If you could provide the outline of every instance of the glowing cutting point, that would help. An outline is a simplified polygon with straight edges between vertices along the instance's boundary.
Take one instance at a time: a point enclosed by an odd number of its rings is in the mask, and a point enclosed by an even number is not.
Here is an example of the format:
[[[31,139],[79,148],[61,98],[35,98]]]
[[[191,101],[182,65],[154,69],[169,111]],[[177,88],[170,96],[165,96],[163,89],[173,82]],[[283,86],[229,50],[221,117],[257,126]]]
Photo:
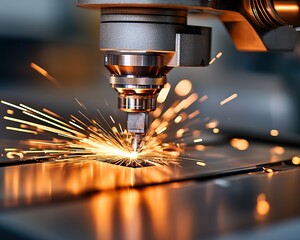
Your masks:
[[[138,155],[138,152],[134,151],[129,155],[131,155],[130,158],[133,159],[137,159]]]

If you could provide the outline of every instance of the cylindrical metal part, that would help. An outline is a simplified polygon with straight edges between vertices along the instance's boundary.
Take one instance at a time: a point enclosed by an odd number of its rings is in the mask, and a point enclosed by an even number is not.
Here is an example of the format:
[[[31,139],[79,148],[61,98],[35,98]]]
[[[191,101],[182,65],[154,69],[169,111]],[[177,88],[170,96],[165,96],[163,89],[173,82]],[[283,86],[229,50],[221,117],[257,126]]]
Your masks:
[[[164,65],[164,57],[168,57],[167,54],[153,53],[117,53],[108,53],[105,57],[105,65],[112,75],[110,78],[110,85],[119,93],[118,100],[118,106],[120,110],[127,112],[145,112],[154,111],[156,108],[156,99],[159,92],[163,87],[166,82],[166,74],[171,68]]]
[[[294,27],[299,26],[300,22],[300,1],[294,1],[286,0],[288,1],[268,0],[244,0],[244,6],[250,20],[259,27],[266,29],[277,28],[281,26],[289,25]]]
[[[100,41],[100,49],[104,51],[127,51],[168,52],[175,51],[175,37],[177,31],[183,31],[186,24],[187,13],[186,10],[142,8],[125,7],[121,8],[115,7],[117,8],[107,8],[101,9]]]
[[[123,111],[128,112],[145,112],[154,111],[156,108],[156,102],[157,94],[153,95],[145,95],[147,96],[139,95],[119,95],[118,98],[118,108]]]
[[[295,27],[300,26],[300,1],[291,0],[287,0],[283,1],[273,0],[273,4],[272,4],[275,10],[278,15],[286,24],[290,25],[295,26]]]
[[[171,69],[171,67],[166,66],[173,55],[172,53],[161,53],[157,52],[153,53],[143,52],[145,53],[125,52],[118,52],[109,52],[105,55],[104,60],[104,64],[106,68],[110,71],[113,76],[124,77],[131,76],[140,78],[144,78],[148,79],[153,78],[157,79],[161,77],[166,75]],[[149,83],[145,85],[150,85]]]
[[[142,142],[143,138],[145,135],[149,126],[149,116],[147,112],[140,112],[138,113],[128,113],[127,116],[127,125],[128,133],[129,131],[132,135],[132,143],[131,141],[133,151],[137,153],[142,146]]]

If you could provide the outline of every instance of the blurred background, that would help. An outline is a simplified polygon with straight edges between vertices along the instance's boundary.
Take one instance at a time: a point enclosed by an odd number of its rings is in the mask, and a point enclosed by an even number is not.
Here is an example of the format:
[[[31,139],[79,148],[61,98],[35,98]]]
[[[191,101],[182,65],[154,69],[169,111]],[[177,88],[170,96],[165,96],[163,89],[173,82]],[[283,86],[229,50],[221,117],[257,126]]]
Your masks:
[[[0,17],[0,99],[16,103],[21,102],[34,107],[40,108],[45,107],[66,116],[77,111],[78,107],[75,97],[81,101],[90,109],[100,108],[103,114],[110,114],[114,113],[121,117],[125,113],[120,113],[117,108],[117,95],[109,85],[108,80],[109,75],[102,63],[102,53],[98,50],[100,11],[76,8],[76,0],[25,0],[1,0]],[[222,51],[222,57],[209,67],[203,68],[183,68],[173,69],[167,77],[173,89],[180,80],[185,79],[191,80],[193,84],[193,90],[201,96],[207,94],[208,100],[194,107],[200,109],[203,118],[217,119],[220,123],[219,128],[224,131],[242,135],[270,137],[270,130],[275,129],[279,131],[279,137],[292,137],[300,135],[300,40],[293,52],[283,53],[245,53],[237,52],[221,22],[215,17],[203,19],[193,17],[189,20],[192,25],[213,26],[212,57]],[[44,69],[57,81],[57,85],[31,67],[33,62]],[[221,101],[234,93],[238,93],[238,98],[223,106],[219,105]],[[172,91],[167,101],[171,104],[177,96]],[[1,138],[12,137],[7,132],[1,130]],[[1,116],[0,125],[3,130],[5,124]],[[0,112],[3,117],[3,107]]]

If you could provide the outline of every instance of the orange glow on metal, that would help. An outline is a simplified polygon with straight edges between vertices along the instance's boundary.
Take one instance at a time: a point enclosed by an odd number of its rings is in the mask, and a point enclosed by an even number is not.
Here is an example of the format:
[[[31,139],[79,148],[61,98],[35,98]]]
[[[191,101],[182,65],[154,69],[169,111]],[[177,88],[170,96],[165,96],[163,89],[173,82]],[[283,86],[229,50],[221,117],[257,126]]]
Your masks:
[[[220,104],[221,105],[223,106],[224,105],[238,97],[238,94],[234,93],[236,94],[233,94],[227,98],[221,101]]]
[[[299,7],[296,1],[296,3],[287,3],[284,1],[279,1],[279,2],[277,1],[274,5],[276,11],[283,12],[291,13],[292,12],[299,12]]]
[[[231,146],[238,150],[243,151],[248,149],[249,147],[249,142],[247,140],[243,139],[233,138],[230,142]]]
[[[295,165],[300,165],[300,157],[298,156],[294,156],[292,159],[292,163]]]
[[[195,148],[196,151],[200,151],[201,152],[205,150],[207,148],[203,145],[196,145]]]
[[[270,205],[268,201],[266,199],[266,195],[262,193],[263,194],[260,194],[257,198],[256,213],[257,211],[258,215],[263,216],[267,215],[270,211]]]
[[[164,87],[160,92],[157,98],[157,102],[160,103],[164,103],[168,95],[171,88],[171,84],[170,83],[166,83]]]
[[[274,154],[280,155],[284,154],[285,150],[285,148],[284,147],[276,146],[271,149],[271,153]]]
[[[270,168],[266,168],[263,170],[267,173],[274,173],[274,170]]]
[[[275,129],[273,129],[270,131],[270,135],[274,137],[280,136],[279,135],[279,131]]]
[[[192,84],[190,80],[189,80],[183,79],[185,80],[181,80],[176,86],[174,92],[179,96],[185,96],[189,94],[191,92],[192,88]]]

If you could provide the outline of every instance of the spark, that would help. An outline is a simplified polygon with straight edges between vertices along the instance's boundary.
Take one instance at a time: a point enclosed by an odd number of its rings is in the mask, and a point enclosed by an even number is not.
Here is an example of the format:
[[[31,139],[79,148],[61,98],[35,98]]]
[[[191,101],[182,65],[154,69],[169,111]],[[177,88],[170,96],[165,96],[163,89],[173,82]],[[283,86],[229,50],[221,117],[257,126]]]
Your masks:
[[[56,79],[52,76],[44,69],[35,63],[32,62],[30,65],[30,67],[38,72],[45,77],[50,81],[57,87],[60,87]]]
[[[156,110],[152,112],[154,118],[157,118],[161,115],[162,111],[160,108],[156,108]]]
[[[209,96],[205,95],[199,98],[199,102],[201,103],[207,100],[209,98],[207,97]]]
[[[174,121],[176,123],[180,123],[182,121],[182,117],[181,116],[177,116]]]
[[[218,128],[213,128],[213,133],[218,134],[220,131]]]
[[[111,115],[110,117],[111,121],[115,124],[115,121],[113,117]]]
[[[275,129],[273,129],[270,131],[270,135],[274,137],[280,136],[279,135],[279,131]]]
[[[160,103],[164,103],[168,95],[171,88],[171,84],[167,83],[166,83],[164,87],[160,92],[157,98],[157,102]]]
[[[97,109],[97,116],[91,117],[86,106],[82,102],[75,98],[76,101],[82,110],[78,110],[79,116],[72,115],[68,118],[62,117],[58,114],[43,107],[41,111],[23,104],[18,105],[3,101],[0,102],[21,113],[24,117],[4,116],[4,119],[12,123],[21,125],[13,129],[15,126],[8,126],[14,131],[24,130],[31,131],[37,134],[37,138],[41,135],[48,140],[38,139],[30,139],[22,142],[21,148],[13,152],[19,152],[23,154],[25,159],[44,159],[56,161],[85,160],[94,160],[133,167],[145,166],[178,165],[181,160],[189,160],[198,161],[198,159],[183,158],[181,154],[189,144],[194,144],[195,151],[204,151],[206,147],[198,144],[204,140],[200,137],[201,130],[198,128],[216,128],[218,121],[207,118],[202,119],[200,115],[200,110],[196,110],[191,106],[196,103],[202,103],[208,99],[207,95],[203,95],[199,98],[198,94],[192,91],[193,87],[189,80],[182,80],[180,83],[185,92],[180,92],[182,99],[176,99],[168,108],[164,109],[165,99],[171,90],[171,84],[166,87],[166,92],[162,95],[161,104],[156,112],[153,112],[154,119],[142,141],[141,146],[137,152],[132,150],[132,142],[133,136],[110,116],[110,121],[104,117],[99,109]],[[183,123],[185,127],[182,128]]]
[[[224,53],[220,52],[216,55],[216,58],[220,58],[223,54]]]
[[[179,129],[178,131],[177,129],[176,136],[177,138],[181,138],[186,130],[184,129]]]
[[[174,108],[174,112],[177,113],[184,109],[186,109],[192,105],[196,100],[197,102],[198,96],[198,94],[196,93],[192,93],[190,96],[185,99],[184,99]]]
[[[244,151],[248,149],[249,147],[249,142],[247,140],[243,139],[234,138],[232,139],[231,139],[230,143],[232,147],[240,151]]]
[[[149,136],[138,152],[132,151],[132,137],[125,128],[124,132],[120,124],[111,127],[105,119],[104,119],[109,128],[105,129],[99,120],[91,118],[85,113],[78,111],[89,123],[88,124],[76,117],[72,115],[69,120],[65,120],[57,114],[45,109],[40,111],[23,104],[16,105],[4,101],[0,101],[4,104],[19,110],[26,118],[26,120],[21,118],[4,116],[4,119],[12,123],[20,124],[27,127],[27,129],[15,127],[7,126],[6,129],[19,132],[30,133],[36,135],[45,134],[47,138],[52,137],[56,137],[49,140],[26,140],[21,149],[13,148],[6,148],[7,156],[10,159],[20,158],[33,159],[41,159],[45,158],[56,161],[69,161],[74,159],[81,160],[94,160],[127,166],[135,167],[144,166],[156,166],[178,164],[178,154],[176,145],[171,143],[163,143],[159,135],[167,129],[167,122],[161,127],[155,136]],[[76,100],[81,107],[86,108],[83,104]],[[113,124],[115,124],[115,120],[110,116]],[[96,111],[103,117],[100,111]],[[28,117],[33,120],[27,120]],[[44,123],[42,124],[35,121],[37,121]]]
[[[198,115],[200,114],[200,110],[197,110],[188,115],[188,119],[192,119]]]
[[[181,80],[176,86],[174,92],[179,96],[185,96],[189,94],[191,92],[192,88],[192,84],[190,80],[185,79]]]
[[[224,105],[238,97],[238,94],[234,93],[236,94],[233,94],[227,98],[221,101],[220,104],[221,105],[223,106]]]
[[[211,65],[216,61],[216,57],[215,57],[210,60],[209,65]]]
[[[300,157],[298,156],[294,156],[292,159],[292,163],[295,165],[300,165]]]
[[[220,123],[216,120],[215,120],[208,122],[205,126],[206,128],[211,129],[216,128],[219,124]]]
[[[21,132],[34,134],[37,135],[37,132],[35,131],[28,130],[20,128],[11,127],[7,126],[6,129],[9,130],[17,131]]]
[[[220,58],[223,54],[222,52],[219,52],[217,55],[210,60],[209,65],[212,65],[216,60]]]
[[[206,163],[201,161],[197,161],[196,163],[198,166],[202,166],[205,167],[206,165]]]
[[[6,155],[7,158],[10,159],[15,159],[15,157],[18,157],[19,159],[23,159],[24,155],[23,153],[17,152],[8,152]]]
[[[12,151],[17,151],[19,149],[15,148],[6,148],[3,150],[7,152]]]
[[[161,134],[163,132],[168,128],[166,126],[164,127],[163,128],[158,130],[159,131],[156,131],[157,134]]]

